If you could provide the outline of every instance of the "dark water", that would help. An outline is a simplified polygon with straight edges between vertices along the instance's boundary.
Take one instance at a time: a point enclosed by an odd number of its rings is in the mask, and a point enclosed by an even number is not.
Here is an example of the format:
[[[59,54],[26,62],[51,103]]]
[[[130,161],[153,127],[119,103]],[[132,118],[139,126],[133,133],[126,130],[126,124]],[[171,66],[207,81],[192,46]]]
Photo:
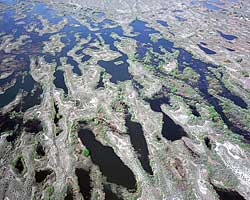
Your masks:
[[[91,198],[91,188],[92,190],[91,184],[91,180],[89,174],[89,172],[85,170],[80,168],[76,168],[75,173],[77,177],[79,186],[80,187],[80,191],[83,196],[85,200],[90,200]]]
[[[41,157],[45,156],[45,151],[43,145],[39,142],[36,146],[36,151],[37,155],[41,156]]]
[[[26,132],[33,133],[37,133],[43,130],[43,128],[40,120],[36,119],[32,119],[28,120],[24,125],[25,129]]]
[[[244,100],[240,97],[233,94],[225,87],[224,83],[208,70],[208,67],[216,68],[217,67],[212,64],[203,62],[201,60],[193,58],[192,54],[188,52],[183,49],[178,48],[179,52],[179,55],[177,59],[178,61],[178,67],[181,72],[183,71],[186,66],[186,65],[183,64],[186,63],[196,72],[200,75],[200,78],[197,86],[202,94],[205,95],[205,99],[209,100],[212,96],[208,94],[208,81],[206,80],[206,76],[208,76],[213,79],[216,79],[219,83],[222,88],[222,92],[220,95],[230,100],[234,103],[242,108],[247,108],[247,105]]]
[[[200,42],[201,45],[207,46],[207,43],[203,42]]]
[[[74,198],[73,191],[71,186],[68,186],[67,189],[66,195],[64,199],[65,200],[74,200]]]
[[[246,199],[237,192],[238,191],[227,190],[219,188],[213,185],[213,187],[218,195],[220,200],[244,200]]]
[[[58,125],[59,120],[62,118],[62,115],[59,114],[59,108],[56,102],[54,102],[54,107],[55,111],[54,116],[54,124],[57,125]]]
[[[113,60],[109,61],[105,61],[101,60],[97,62],[101,67],[105,69],[105,71],[111,75],[113,77],[109,80],[113,83],[116,83],[128,80],[132,79],[131,78],[131,76],[128,70],[129,65],[127,61],[128,57],[128,56],[121,51],[116,48],[115,43],[117,40],[119,43],[120,39],[116,39],[111,36],[112,33],[115,33],[120,36],[124,36],[122,27],[121,26],[117,26],[108,28],[104,28],[104,25],[107,24],[111,25],[115,25],[113,21],[108,19],[107,19],[102,22],[98,24],[98,26],[99,30],[95,32],[97,34],[98,32],[104,41],[105,44],[109,46],[110,49],[117,52],[121,54],[121,56]],[[116,62],[121,62],[119,63]]]
[[[88,129],[80,129],[78,133],[78,135],[82,142],[86,147],[86,148],[90,150],[90,155],[92,160],[94,164],[98,165],[102,173],[106,178],[107,176],[107,181],[113,183],[126,187],[127,189],[135,191],[137,189],[136,180],[134,175],[132,171],[125,165],[124,164],[121,159],[117,156],[112,148],[108,146],[104,146],[97,140],[96,139],[93,133]]]
[[[225,87],[224,83],[208,70],[208,67],[217,68],[213,64],[207,63],[195,58],[193,58],[192,54],[180,48],[176,48],[179,50],[179,54],[177,59],[178,63],[178,68],[182,73],[186,65],[183,63],[187,63],[194,71],[200,75],[198,82],[195,86],[199,89],[200,93],[209,104],[213,106],[224,122],[229,128],[232,132],[242,135],[246,138],[244,139],[250,139],[250,134],[249,132],[238,127],[233,124],[224,113],[221,104],[220,100],[215,97],[208,92],[208,80],[207,82],[206,76],[208,76],[213,79],[217,80],[222,89],[222,93],[218,94],[223,97],[228,99],[234,103],[235,105],[239,106],[244,109],[248,107],[247,103],[240,97],[232,93]],[[190,85],[190,84],[187,79],[186,83]],[[193,83],[191,86],[194,87]]]
[[[150,34],[156,33],[160,33],[154,29],[149,27],[147,23],[138,19],[131,22],[130,25],[133,29],[132,33],[136,34],[138,35],[131,37],[137,41],[136,56],[140,61],[143,61],[149,48],[153,48],[153,53],[162,55],[165,53],[161,51],[160,47],[164,48],[167,52],[172,52],[174,43],[168,40],[166,40],[162,38],[155,42],[151,41]],[[146,63],[154,66],[158,66],[162,61],[161,59],[156,57],[157,56],[152,55],[151,63]]]
[[[156,22],[165,27],[168,27],[169,26],[167,22],[162,20],[156,20]]]
[[[155,33],[159,33],[159,31],[157,31],[154,29],[148,26],[148,23],[145,22],[141,20],[135,19],[137,20],[132,21],[130,24],[130,25],[133,29],[133,32],[131,33],[139,33],[138,35],[134,36],[134,39],[140,42],[145,43],[152,43],[152,42],[149,35]]]
[[[200,114],[197,110],[195,106],[191,105],[189,105],[189,107],[192,111],[192,114],[197,117],[198,117],[202,116]]]
[[[156,112],[162,112],[161,108],[160,106],[164,104],[169,104],[169,98],[164,96],[162,97],[157,97],[153,99],[145,99],[147,103],[148,102],[149,103],[152,110]]]
[[[72,71],[76,74],[80,76],[82,74],[77,62],[71,57],[67,55],[67,52],[71,50],[77,43],[75,36],[76,33],[79,33],[80,38],[87,38],[90,34],[91,38],[91,42],[98,40],[96,34],[100,34],[106,44],[109,45],[110,49],[114,51],[118,52],[122,55],[120,57],[109,62],[99,61],[100,66],[104,68],[112,77],[110,82],[116,83],[120,81],[130,80],[131,77],[128,71],[127,55],[117,49],[114,44],[115,41],[119,41],[119,39],[114,39],[110,34],[115,33],[120,36],[124,36],[122,28],[119,26],[108,28],[104,28],[105,25],[116,25],[112,20],[106,19],[96,25],[90,19],[89,22],[91,25],[95,26],[100,29],[94,32],[89,30],[86,26],[84,26],[69,16],[65,16],[69,22],[63,29],[59,31],[64,36],[60,39],[65,45],[61,52],[57,52],[55,56],[49,55],[44,55],[44,56],[48,62],[56,61],[58,67],[61,65],[59,58],[63,57],[67,57],[67,63],[73,66]],[[49,20],[49,22],[55,24],[61,21],[63,17],[56,16],[56,13],[52,10],[48,8],[42,3],[36,3],[35,7],[29,12],[26,12],[27,16],[25,19],[25,24],[34,23],[39,27],[41,25],[40,21],[33,16],[37,14],[42,16]],[[12,17],[13,14],[8,14],[5,23],[14,28],[14,27],[18,29],[17,33],[14,34],[17,37],[27,32],[23,26],[17,26],[15,22]],[[32,44],[40,44],[42,48],[42,41],[48,41],[51,34],[44,34],[43,36],[39,36],[37,33],[33,32],[32,35]],[[63,88],[66,94],[67,92],[65,85],[60,81],[63,84],[57,83],[55,87]],[[142,28],[145,32],[145,28],[135,21],[133,25],[137,26],[139,32]],[[81,60],[85,62],[90,59],[90,56],[86,55]],[[146,36],[144,33],[144,36],[138,36],[144,42],[148,42],[142,37]],[[92,48],[90,43],[83,47]],[[120,64],[114,64],[119,61],[123,62]],[[5,30],[11,32],[12,29],[7,29]],[[151,31],[147,31],[147,34],[151,33]],[[159,52],[159,50],[156,44],[155,46]],[[72,25],[80,25],[77,27]],[[41,51],[38,52],[41,56]],[[79,50],[78,54],[82,53]],[[6,24],[2,24],[3,26]]]
[[[211,150],[212,146],[210,139],[211,138],[205,137],[204,139],[205,145],[206,143],[207,148]]]
[[[105,200],[121,200],[123,199],[119,197],[114,193],[113,193],[110,187],[110,186],[105,184],[104,186]]]
[[[60,70],[57,70],[54,74],[55,79],[54,80],[53,82],[57,88],[59,88],[63,89],[65,95],[69,94],[68,93],[68,89],[65,83],[64,76],[64,71]]]
[[[232,52],[236,51],[235,50],[230,48],[225,48],[228,50]]]
[[[21,20],[25,24],[17,24],[14,18],[15,14],[16,14],[14,10],[8,9],[2,14],[3,18],[0,23],[0,27],[2,32],[8,34],[12,34],[14,37],[14,42],[20,36],[25,34],[29,36],[30,38],[25,44],[21,53],[14,51],[18,60],[24,58],[25,64],[23,70],[29,72],[29,67],[30,63],[29,56],[31,55],[38,56],[44,56],[48,62],[56,61],[57,65],[56,68],[61,65],[59,58],[63,57],[67,57],[67,63],[73,66],[72,72],[79,76],[82,74],[77,62],[71,57],[67,55],[67,52],[73,48],[77,44],[74,34],[79,32],[81,38],[86,38],[91,32],[84,26],[76,27],[70,26],[74,24],[80,24],[75,20],[70,17],[66,16],[62,17],[57,16],[56,12],[48,8],[45,4],[36,2],[35,7],[29,6],[32,9],[27,9],[22,12],[27,15]],[[41,36],[35,31],[31,32],[27,32],[25,27],[32,23],[37,28],[43,28],[41,22],[37,19],[36,15],[40,15],[47,19],[50,23],[54,24],[58,23],[65,18],[68,18],[69,22],[63,29],[59,31],[62,35],[66,35],[66,37],[60,39],[65,45],[61,52],[57,52],[55,56],[48,54],[42,53],[43,41],[49,41],[49,37],[54,33],[47,33]],[[12,87],[8,89],[5,93],[1,95],[1,99],[4,99],[0,103],[0,107],[2,107],[13,101],[20,90],[25,89],[26,86],[34,87],[35,81],[31,79],[24,82],[25,86],[22,85],[20,76],[17,76],[17,83]],[[38,89],[35,93],[35,95],[28,94],[21,103],[25,105],[23,111],[35,105],[40,104],[39,98],[42,92],[41,87],[37,87]],[[11,78],[15,78],[12,76],[4,80],[0,80],[1,84],[4,83],[9,82]],[[62,88],[67,91],[63,84]],[[9,1],[3,1],[7,3]],[[28,74],[27,77],[31,75]],[[26,78],[24,76],[24,81]]]
[[[139,160],[141,163],[143,168],[148,174],[153,175],[153,173],[152,169],[150,165],[149,156],[148,158],[149,153],[146,140],[144,136],[143,130],[141,124],[138,123],[131,120],[131,115],[129,114],[126,116],[125,125],[127,128],[127,133],[129,134],[132,145],[136,152],[137,152]]]
[[[140,93],[140,90],[144,88],[143,87],[139,82],[134,79],[132,79],[132,85],[137,92]]]
[[[178,9],[173,10],[174,13],[183,13],[185,11]]]
[[[90,60],[91,58],[91,56],[87,55],[85,55],[83,56],[81,61],[84,62],[86,62]]]
[[[163,98],[147,99],[146,100],[150,105],[151,109],[156,112],[159,112],[163,114],[163,123],[162,132],[161,132],[163,136],[164,137],[168,140],[173,141],[181,139],[183,136],[187,136],[187,134],[181,126],[177,124],[167,115],[162,111],[161,106],[163,104],[169,104],[169,99],[165,97],[161,97]]]
[[[0,87],[6,84],[11,82],[11,81],[16,75],[16,73],[12,72],[14,73],[11,73],[8,77],[1,79],[0,80]]]
[[[180,22],[184,22],[188,20],[184,18],[179,16],[175,16],[175,18]]]
[[[222,37],[227,40],[233,40],[238,38],[238,37],[233,35],[222,33],[224,32],[218,31],[217,31],[220,35]]]
[[[17,161],[16,162],[14,167],[17,169],[18,173],[20,173],[21,174],[24,170],[24,163],[22,159],[22,157],[19,157]]]
[[[12,87],[11,91],[15,91],[16,93],[11,97],[16,98],[13,96],[17,94],[17,93],[21,93],[22,95],[21,101],[19,103],[15,108],[15,111],[18,112],[24,112],[36,105],[38,105],[42,102],[41,101],[43,90],[39,83],[36,83],[30,74],[29,76],[29,74],[24,77],[23,77],[21,82],[20,83],[18,79],[18,85]],[[8,99],[8,102],[6,102],[6,105],[10,103],[10,102],[15,99]]]
[[[49,175],[53,173],[54,172],[50,169],[44,169],[46,170],[35,171],[35,179],[37,183],[40,183],[44,181]]]
[[[59,112],[59,108],[56,102],[54,102],[54,111],[55,111],[54,113],[53,120],[56,127],[56,131],[55,135],[58,136],[59,136],[59,135],[62,131],[62,130],[58,125],[59,120],[63,117],[62,116]]]
[[[97,84],[96,89],[101,88],[103,88],[104,87],[103,76],[104,73],[102,72],[101,71],[100,78]]]
[[[120,81],[124,81],[132,79],[128,71],[128,65],[127,61],[128,57],[124,54],[124,55],[111,61],[98,61],[98,64],[103,68],[104,68],[106,72],[112,75],[111,79],[109,80],[113,83],[117,83]],[[118,64],[117,64],[114,62],[122,62]]]
[[[0,98],[1,98],[0,107],[7,105],[16,98],[17,93],[23,93],[23,91],[28,92],[27,96],[23,94],[21,105],[19,105],[19,110],[25,111],[35,105],[40,104],[40,96],[42,93],[42,89],[40,85],[36,83],[29,73],[29,68],[30,62],[29,55],[36,55],[40,52],[41,46],[41,41],[46,39],[46,37],[41,37],[39,41],[37,34],[33,33],[35,32],[30,33],[25,30],[25,26],[22,24],[16,24],[16,21],[14,20],[15,10],[6,9],[1,15],[3,16],[3,20],[0,21],[1,32],[5,34],[12,34],[14,37],[13,42],[17,40],[17,38],[24,34],[29,35],[32,42],[33,43],[27,42],[25,50],[21,50],[25,48],[22,46],[20,52],[16,50],[9,53],[0,52],[1,56],[7,57],[11,55],[11,56],[16,55],[17,66],[13,66],[15,70],[12,75],[3,80],[2,79],[0,83],[9,82],[14,79],[16,79],[15,85],[10,88],[3,93]],[[26,17],[22,20],[28,24],[32,21],[30,17]],[[27,74],[22,77],[19,72],[27,72]],[[33,94],[32,91],[35,87],[35,91]]]
[[[0,28],[3,33],[14,35],[14,41],[23,34],[30,36],[30,42],[26,42],[25,47],[25,51],[15,52],[16,58],[25,63],[21,66],[22,70],[29,73],[29,66],[30,64],[29,55],[40,56],[44,56],[48,62],[56,61],[57,65],[56,68],[61,65],[60,60],[61,57],[66,57],[69,64],[73,67],[72,71],[77,75],[81,75],[81,71],[78,66],[77,62],[67,54],[77,43],[75,36],[77,32],[80,38],[84,38],[91,37],[91,42],[83,48],[91,46],[91,43],[98,41],[97,34],[101,34],[100,35],[111,50],[121,53],[120,57],[109,62],[99,61],[99,63],[112,77],[111,82],[117,83],[121,81],[131,80],[131,76],[128,71],[127,55],[120,51],[115,47],[114,42],[119,40],[112,37],[111,34],[115,33],[122,37],[127,37],[137,40],[136,57],[142,62],[149,48],[153,48],[153,54],[150,61],[153,66],[157,67],[161,64],[162,60],[157,58],[157,54],[164,55],[160,48],[161,47],[169,52],[178,51],[178,67],[181,72],[185,69],[184,61],[189,64],[191,68],[201,76],[196,86],[202,95],[216,110],[224,121],[232,131],[244,135],[250,135],[248,131],[242,130],[232,124],[225,115],[220,104],[220,100],[214,97],[208,93],[208,83],[205,76],[218,80],[214,74],[208,71],[208,66],[215,68],[215,66],[195,58],[189,53],[183,49],[174,47],[174,43],[163,38],[155,42],[151,41],[150,34],[159,32],[148,26],[146,22],[137,19],[129,24],[133,29],[133,33],[138,34],[134,36],[125,36],[121,26],[117,26],[113,21],[106,19],[96,25],[90,18],[89,23],[99,29],[96,31],[91,31],[85,26],[80,23],[69,16],[57,16],[56,12],[41,3],[36,3],[34,9],[23,11],[27,15],[23,20],[25,25],[21,24],[17,24],[14,18],[15,10],[8,9],[2,14],[3,18],[0,22]],[[42,28],[41,22],[36,17],[37,14],[43,16],[52,24],[56,24],[66,17],[69,22],[63,29],[59,31],[64,36],[60,39],[66,46],[54,56],[42,53],[43,41],[49,41],[49,37],[53,34],[45,34],[40,36],[35,32],[27,32],[25,28],[28,24],[34,23],[37,28]],[[16,84],[12,87],[6,90],[4,94],[0,94],[0,108],[8,104],[15,99],[16,95],[27,87],[28,95],[23,97],[22,106],[24,111],[29,108],[40,103],[42,90],[32,78],[28,74],[24,78],[20,75],[15,75],[16,80]],[[248,108],[243,99],[231,93],[220,81],[223,91],[220,95],[230,100],[237,105],[243,108]],[[58,83],[53,82],[60,88],[64,89],[66,95],[68,91],[61,74],[59,73]],[[225,39],[232,40],[238,37],[219,32]],[[103,27],[108,24],[114,26],[110,28]],[[35,95],[31,95],[33,88],[35,88]],[[2,84],[6,81],[10,81],[11,77],[7,80],[2,80]],[[208,6],[212,1],[206,1]],[[121,64],[114,63],[121,60]],[[213,50],[204,50],[208,53]],[[82,57],[83,61],[88,58]],[[217,1],[215,5],[219,5]],[[3,1],[8,3],[10,1]],[[79,25],[77,27],[73,25]]]
[[[40,85],[35,85],[37,86],[35,90],[33,91],[35,92],[29,92],[28,95],[24,96],[23,96],[22,100],[20,104],[21,104],[19,108],[20,108],[20,111],[24,112],[30,108],[31,108],[36,105],[40,105],[41,103],[41,98],[42,98],[41,96],[43,92],[43,91]]]
[[[73,66],[73,68],[72,72],[78,75],[79,76],[83,75],[82,74],[81,69],[80,71],[79,64],[70,56],[68,56],[67,63],[67,64],[71,64],[69,65]]]
[[[216,52],[207,48],[202,46],[203,45],[198,44],[199,48],[207,54],[210,55],[216,54]]]
[[[11,111],[5,114],[1,114],[0,112],[0,133],[9,132],[11,133],[6,137],[6,141],[14,143],[24,130],[27,132],[36,134],[43,130],[43,128],[41,124],[41,121],[37,119],[31,119],[24,123],[23,118],[23,114],[21,113],[12,116],[12,112],[16,110],[15,109],[14,107]]]
[[[12,117],[10,114],[11,113],[4,114],[4,115],[0,113],[0,132],[1,134],[5,132],[9,131],[13,132],[8,136],[7,136],[6,140],[9,142],[14,142],[15,140],[21,133],[23,122],[23,117],[21,116]]]
[[[1,108],[7,105],[15,99],[17,94],[18,94],[20,87],[21,81],[22,79],[20,75],[16,80],[16,81],[15,85],[9,88],[2,94],[0,94],[0,100],[1,98],[0,104],[0,108]]]
[[[240,97],[231,93],[225,86],[221,80],[219,80],[220,85],[222,88],[222,93],[220,93],[220,95],[226,98],[231,100],[234,104],[244,109],[247,109],[248,106],[246,102]]]
[[[181,126],[177,124],[168,116],[164,114],[163,117],[163,122],[162,135],[167,139],[171,141],[179,140],[180,139],[184,136],[187,136],[187,134]]]
[[[221,8],[210,3],[204,2],[203,5],[203,7],[205,7],[210,10],[218,11],[222,9]]]

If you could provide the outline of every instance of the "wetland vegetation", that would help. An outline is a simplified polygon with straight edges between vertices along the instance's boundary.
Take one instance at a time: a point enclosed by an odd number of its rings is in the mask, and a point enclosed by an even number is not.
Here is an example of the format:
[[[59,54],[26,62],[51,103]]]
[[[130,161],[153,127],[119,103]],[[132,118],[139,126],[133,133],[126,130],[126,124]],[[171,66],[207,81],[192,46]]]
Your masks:
[[[0,199],[68,199],[123,200],[148,199],[152,200],[171,199],[229,199],[248,199],[250,191],[249,157],[250,153],[250,118],[249,41],[247,21],[249,2],[210,0],[202,1],[167,1],[159,0],[136,3],[131,0],[120,1],[112,0],[108,2],[100,1],[59,0],[23,1],[1,0],[0,5],[0,190]]]

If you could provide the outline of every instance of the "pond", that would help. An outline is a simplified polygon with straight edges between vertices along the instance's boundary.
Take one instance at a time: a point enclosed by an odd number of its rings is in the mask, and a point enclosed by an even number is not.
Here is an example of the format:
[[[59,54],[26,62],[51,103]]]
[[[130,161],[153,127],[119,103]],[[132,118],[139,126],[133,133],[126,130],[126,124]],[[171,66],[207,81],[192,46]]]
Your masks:
[[[216,53],[216,52],[212,50],[210,50],[210,49],[203,46],[199,44],[198,43],[198,47],[204,52],[209,55],[217,54]]]
[[[147,143],[145,138],[141,124],[138,123],[131,120],[131,114],[127,114],[125,121],[125,125],[127,128],[127,133],[129,134],[132,145],[136,152],[137,152],[139,160],[141,163],[143,168],[148,174],[153,175],[153,173],[152,169],[150,165],[150,161],[148,156],[149,154]]]
[[[220,31],[216,31],[220,34],[220,36],[227,40],[234,40],[238,38],[238,37],[234,35],[226,34]]]
[[[187,134],[181,126],[177,124],[167,115],[162,111],[161,106],[161,105],[170,103],[169,102],[169,99],[165,97],[161,97],[163,98],[147,99],[145,101],[149,103],[151,108],[153,111],[162,113],[163,117],[162,122],[162,130],[161,132],[164,138],[165,138],[168,140],[173,141],[181,139],[183,136],[187,136]]]
[[[244,200],[246,199],[242,196],[236,191],[223,189],[215,186],[214,184],[213,187],[214,189],[218,195],[220,200]]]
[[[168,27],[169,26],[167,22],[162,20],[156,20],[156,22],[165,27]]]
[[[64,71],[60,70],[57,70],[54,74],[55,79],[54,80],[53,82],[57,88],[59,88],[63,89],[65,95],[69,94],[68,93],[68,89],[65,83],[64,76]]]
[[[112,148],[111,147],[102,145],[95,137],[91,130],[87,129],[80,129],[78,133],[78,136],[82,142],[90,152],[90,155],[93,162],[95,164],[99,167],[103,175],[107,178],[107,182],[114,183],[125,187],[130,190],[135,191],[136,191],[137,187],[137,185],[135,177],[133,173],[123,162],[116,154]]]
[[[91,181],[90,177],[89,172],[81,168],[76,168],[75,173],[77,177],[78,182],[81,194],[82,194],[85,200],[90,200],[91,198],[91,189],[92,189],[91,185]]]

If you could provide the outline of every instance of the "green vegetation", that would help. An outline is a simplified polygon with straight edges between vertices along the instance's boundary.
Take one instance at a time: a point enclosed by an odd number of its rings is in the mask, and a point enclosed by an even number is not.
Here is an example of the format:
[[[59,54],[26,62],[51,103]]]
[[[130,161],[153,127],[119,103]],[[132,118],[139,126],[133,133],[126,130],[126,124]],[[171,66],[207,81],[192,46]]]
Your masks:
[[[90,154],[89,150],[86,148],[84,148],[82,152],[82,156],[83,155],[86,157],[88,157]]]
[[[101,122],[96,118],[93,118],[93,122],[96,126],[97,125]]]
[[[197,82],[200,76],[199,74],[195,72],[192,68],[188,67],[186,67],[183,71],[183,76],[181,78],[190,80],[192,83],[193,81]]]
[[[158,70],[163,71],[164,67],[163,69],[163,65],[159,65],[157,68]]]
[[[173,93],[176,93],[178,91],[176,87],[174,85],[171,89],[172,94]]]
[[[47,193],[48,191],[49,196],[52,196],[53,192],[54,194],[54,189],[53,185],[49,185],[47,188]]]
[[[74,132],[78,130],[79,126],[78,122],[75,121],[72,125],[71,128],[71,132]]]
[[[151,52],[147,51],[146,55],[144,59],[144,63],[146,64],[150,64],[151,63],[151,59],[152,57]]]
[[[172,76],[177,77],[178,77],[179,74],[180,76],[180,73],[178,69],[179,68],[175,68],[171,70],[169,74]]]
[[[214,121],[218,121],[220,118],[218,114],[213,106],[211,106],[208,108],[209,114],[209,118],[213,120]]]
[[[54,186],[52,185],[48,185],[46,191],[46,195],[45,199],[48,200],[53,200],[56,198],[53,196],[54,192]]]
[[[232,174],[231,170],[225,168],[224,164],[221,161],[219,157],[215,157],[215,155],[213,155],[213,157],[217,162],[216,164],[212,165],[213,164],[208,164],[207,166],[209,177],[218,181],[222,181],[223,184],[226,189],[233,188],[234,188],[238,185],[238,181],[236,177]]]
[[[143,67],[148,70],[151,71],[155,68],[154,67],[150,65],[144,64]]]
[[[243,142],[244,141],[244,137],[240,135],[232,133],[233,132],[227,132],[223,135],[225,135],[225,139],[226,139],[233,143],[238,145],[242,148],[249,150],[250,150],[250,144]]]

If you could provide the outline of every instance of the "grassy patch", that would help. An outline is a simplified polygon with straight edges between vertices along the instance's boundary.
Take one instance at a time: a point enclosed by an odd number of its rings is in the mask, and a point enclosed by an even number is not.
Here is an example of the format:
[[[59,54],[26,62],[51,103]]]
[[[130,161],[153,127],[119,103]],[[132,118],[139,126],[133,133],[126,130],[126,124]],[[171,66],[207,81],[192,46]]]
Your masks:
[[[176,87],[174,85],[171,89],[172,94],[173,93],[176,93],[178,91]]]
[[[220,118],[218,114],[213,106],[211,106],[208,108],[209,114],[209,118],[213,120],[214,121],[218,121]]]

